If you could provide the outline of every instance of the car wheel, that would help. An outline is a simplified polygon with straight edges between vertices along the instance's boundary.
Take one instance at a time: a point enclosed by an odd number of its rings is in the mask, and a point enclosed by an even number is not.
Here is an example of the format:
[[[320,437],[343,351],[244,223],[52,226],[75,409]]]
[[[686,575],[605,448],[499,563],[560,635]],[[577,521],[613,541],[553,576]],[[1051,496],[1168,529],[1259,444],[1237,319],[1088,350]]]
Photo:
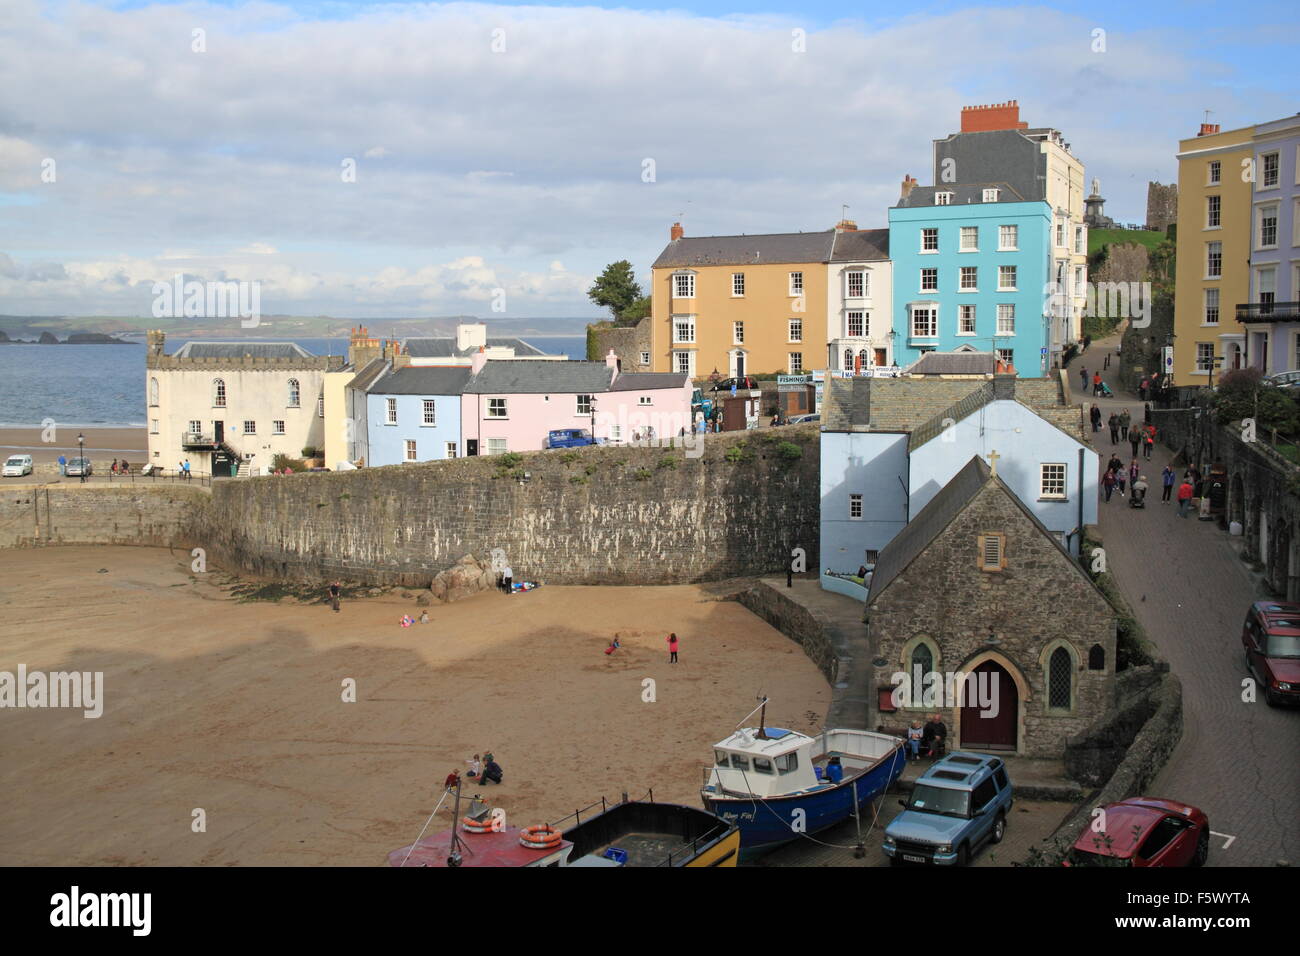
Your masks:
[[[903,862],[899,856],[894,856],[889,858],[891,867],[898,867],[903,865]]]
[[[965,866],[969,865],[970,859],[970,852],[968,844],[963,843],[959,848],[956,862],[958,866]]]
[[[1001,843],[1005,835],[1006,823],[1005,815],[1000,813],[993,827],[990,837],[991,843],[996,844]]]
[[[1209,833],[1206,829],[1199,836],[1194,855],[1191,861],[1190,865],[1194,867],[1200,867],[1204,865],[1208,859],[1209,847]]]

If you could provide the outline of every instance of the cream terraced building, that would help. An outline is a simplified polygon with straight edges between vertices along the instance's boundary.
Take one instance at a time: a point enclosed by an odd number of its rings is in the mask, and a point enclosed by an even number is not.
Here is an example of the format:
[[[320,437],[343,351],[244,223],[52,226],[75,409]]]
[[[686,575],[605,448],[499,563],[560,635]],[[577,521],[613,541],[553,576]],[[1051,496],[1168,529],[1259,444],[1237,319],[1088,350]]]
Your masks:
[[[221,477],[266,473],[276,453],[299,459],[307,446],[323,452],[325,374],[343,368],[343,356],[315,356],[291,342],[188,342],[171,355],[165,354],[165,334],[157,330],[147,334],[146,383],[148,435],[148,463],[172,472],[180,461],[189,459],[193,472]]]

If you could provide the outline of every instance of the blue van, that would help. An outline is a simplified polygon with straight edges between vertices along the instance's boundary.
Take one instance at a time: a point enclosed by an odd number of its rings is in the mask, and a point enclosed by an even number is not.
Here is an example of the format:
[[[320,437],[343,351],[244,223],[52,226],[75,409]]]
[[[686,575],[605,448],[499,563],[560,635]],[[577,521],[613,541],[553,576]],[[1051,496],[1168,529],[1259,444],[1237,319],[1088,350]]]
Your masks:
[[[598,444],[587,429],[562,429],[549,431],[545,448],[558,448],[577,447]]]
[[[886,828],[883,849],[893,865],[908,863],[944,865],[965,865],[985,842],[998,843],[1004,838],[1008,814],[1013,804],[1013,794],[1004,761],[992,755],[964,752],[955,752],[936,762],[916,781],[909,800],[901,802],[905,809]]]

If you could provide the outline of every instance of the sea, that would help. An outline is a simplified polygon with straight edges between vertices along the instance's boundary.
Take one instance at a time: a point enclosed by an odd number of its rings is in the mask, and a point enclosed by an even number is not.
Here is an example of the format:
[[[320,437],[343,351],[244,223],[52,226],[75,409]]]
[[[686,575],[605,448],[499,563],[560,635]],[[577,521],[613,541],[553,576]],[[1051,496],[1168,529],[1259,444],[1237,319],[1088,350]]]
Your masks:
[[[49,418],[63,427],[146,427],[146,386],[145,347],[143,343],[124,345],[74,345],[0,344],[0,427],[39,427]],[[522,338],[548,354],[562,354],[571,359],[585,359],[586,336],[526,335]],[[331,339],[307,338],[292,340],[314,355],[347,355],[347,338]],[[230,339],[168,338],[169,354],[188,341],[226,341]]]

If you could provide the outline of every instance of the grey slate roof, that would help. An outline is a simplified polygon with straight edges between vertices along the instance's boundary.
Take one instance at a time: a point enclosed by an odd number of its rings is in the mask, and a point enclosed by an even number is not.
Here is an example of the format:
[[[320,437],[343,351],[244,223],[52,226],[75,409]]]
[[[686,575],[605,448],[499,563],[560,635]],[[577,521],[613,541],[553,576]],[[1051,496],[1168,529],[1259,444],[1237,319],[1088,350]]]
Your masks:
[[[388,363],[383,359],[378,357],[373,359],[360,369],[356,373],[349,383],[348,387],[364,391],[388,369]]]
[[[830,262],[885,260],[889,258],[889,229],[873,229],[839,233],[834,238],[832,253]]]
[[[978,389],[942,411],[911,432],[908,448],[909,452],[931,440],[942,432],[944,419],[959,422],[992,401],[1004,399],[1017,401],[1076,441],[1086,444],[1090,444],[1082,410],[1076,406],[1067,405],[1062,394],[1059,381],[1051,379],[1020,379],[1011,375],[999,375],[994,379],[986,382]]]
[[[458,351],[455,337],[413,337],[403,340],[403,346],[413,358],[450,357],[467,357],[477,350],[477,346]],[[513,348],[516,356],[547,354],[518,337],[488,337],[485,341],[487,347],[492,348],[500,347]]]
[[[892,432],[912,432],[988,383],[980,379],[894,378],[833,378],[829,380],[822,415],[823,431]]]
[[[978,375],[994,373],[996,360],[993,352],[943,352],[933,351],[927,353],[916,363],[908,369],[908,375]]]
[[[1002,182],[990,182],[973,184],[942,184],[938,186],[915,186],[907,198],[900,198],[895,208],[906,207],[935,206],[934,196],[935,192],[952,192],[953,196],[950,205],[983,204],[983,189],[988,188],[999,188],[1000,192],[998,202],[1024,202],[1023,196],[1009,184]]]
[[[464,389],[465,394],[528,393],[562,393],[589,394],[609,391],[613,370],[603,362],[573,361],[541,361],[509,359],[505,360],[489,360],[478,374],[471,377]]]
[[[885,547],[879,554],[866,602],[869,606],[898,575],[903,572],[970,502],[990,478],[991,471],[987,463],[979,456],[974,456]]]
[[[615,379],[610,391],[630,391],[637,390],[679,388],[685,385],[688,378],[687,374],[671,373],[622,373]]]
[[[301,358],[314,358],[315,356],[295,343],[289,342],[244,341],[246,342],[187,342],[177,350],[173,357],[180,358],[205,358],[240,359],[245,357],[286,359]]]
[[[461,395],[471,376],[472,369],[465,366],[409,366],[391,371],[375,380],[366,390],[368,394],[417,395]]]
[[[820,232],[702,237],[686,237],[670,241],[653,264],[653,268],[668,268],[716,265],[760,265],[772,263],[822,263],[830,261],[831,248],[836,235],[833,229]]]

